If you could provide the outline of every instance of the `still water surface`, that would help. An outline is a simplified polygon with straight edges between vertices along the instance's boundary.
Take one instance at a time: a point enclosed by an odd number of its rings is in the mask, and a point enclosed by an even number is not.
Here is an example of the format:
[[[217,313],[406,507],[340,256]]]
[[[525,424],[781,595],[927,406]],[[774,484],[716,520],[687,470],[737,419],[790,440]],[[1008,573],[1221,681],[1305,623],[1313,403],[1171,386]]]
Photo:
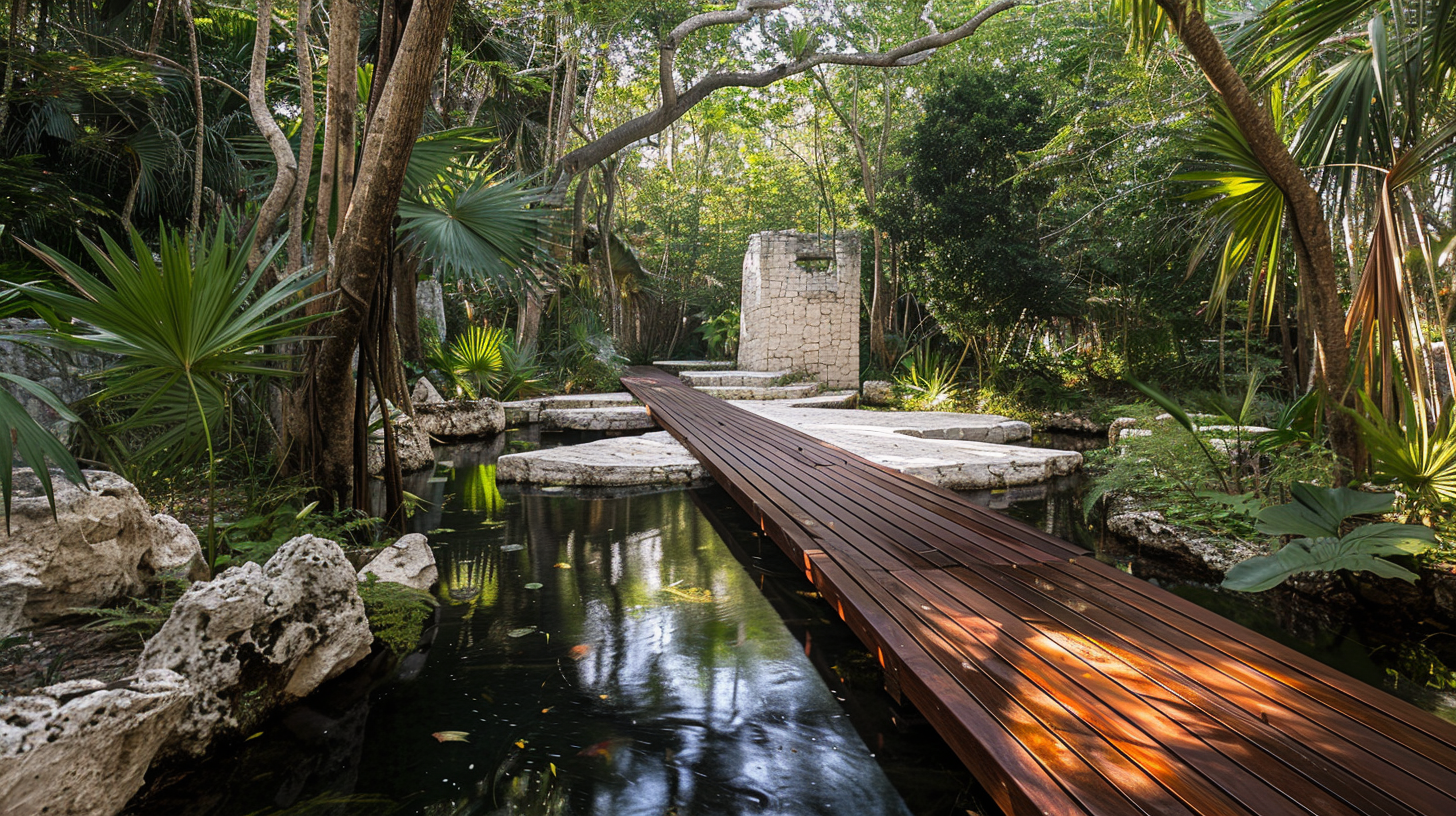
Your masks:
[[[168,785],[158,785],[132,814],[580,814],[670,816],[721,814],[991,814],[996,808],[925,721],[884,694],[875,662],[791,564],[718,487],[602,492],[497,485],[493,465],[506,440],[448,450],[435,474],[422,474],[407,488],[431,503],[411,524],[431,536],[441,571],[439,612],[423,649],[394,666],[359,669],[292,710],[239,748]],[[1169,588],[1376,684],[1390,686],[1388,675],[1359,641],[1344,633],[1298,638],[1281,627],[1278,614],[1257,602],[1195,585]],[[969,494],[973,499],[1091,548],[1096,542],[1080,511],[1081,480],[1074,477],[1043,488]],[[1393,687],[1436,711],[1446,702],[1417,683]],[[548,444],[578,442],[575,436],[549,435]]]

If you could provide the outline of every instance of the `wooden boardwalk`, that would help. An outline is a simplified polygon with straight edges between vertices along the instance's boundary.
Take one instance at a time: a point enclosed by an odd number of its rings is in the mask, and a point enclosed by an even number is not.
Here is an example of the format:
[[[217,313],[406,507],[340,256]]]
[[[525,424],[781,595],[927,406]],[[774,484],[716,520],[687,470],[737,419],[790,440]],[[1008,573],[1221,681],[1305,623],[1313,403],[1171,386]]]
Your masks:
[[[1347,814],[1414,814],[1456,816],[1456,726],[1094,559],[1081,549],[935,487],[698,392],[653,369],[635,368],[622,381],[800,567],[881,662],[892,694],[903,694],[926,716],[1008,814],[1343,816]]]

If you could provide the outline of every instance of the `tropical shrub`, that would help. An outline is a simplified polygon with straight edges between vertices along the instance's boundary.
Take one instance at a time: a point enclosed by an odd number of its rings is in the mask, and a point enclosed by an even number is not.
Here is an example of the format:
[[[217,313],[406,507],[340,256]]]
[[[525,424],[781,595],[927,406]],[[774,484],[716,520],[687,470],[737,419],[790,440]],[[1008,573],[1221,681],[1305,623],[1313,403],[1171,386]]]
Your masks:
[[[1396,486],[1412,500],[1412,510],[1429,518],[1456,502],[1456,415],[1452,400],[1448,398],[1441,407],[1438,418],[1433,424],[1416,406],[1410,392],[1405,390],[1405,422],[1383,417],[1368,395],[1360,394],[1365,414],[1352,414],[1372,461],[1374,473]]]
[[[1258,514],[1257,530],[1268,535],[1295,537],[1271,555],[1248,558],[1228,570],[1222,586],[1229,589],[1254,592],[1270,589],[1301,572],[1366,571],[1379,576],[1415,582],[1416,574],[1387,558],[1420,554],[1430,549],[1436,541],[1432,529],[1421,525],[1380,522],[1360,524],[1345,532],[1352,517],[1387,513],[1394,507],[1395,495],[1388,493],[1368,493],[1343,487],[1330,489],[1302,483],[1291,485],[1292,502],[1263,509]]]
[[[192,237],[163,227],[156,255],[134,228],[130,233],[130,253],[103,231],[103,247],[83,238],[85,249],[100,274],[94,275],[48,246],[27,247],[73,288],[73,292],[55,291],[28,284],[18,287],[30,298],[74,318],[75,323],[38,335],[38,341],[60,348],[113,356],[117,361],[104,372],[105,387],[89,399],[105,405],[121,418],[102,431],[115,445],[112,466],[133,473],[145,463],[172,463],[206,456],[209,476],[208,559],[216,560],[215,509],[217,446],[228,437],[237,391],[246,381],[289,376],[288,356],[267,349],[303,340],[305,326],[317,317],[297,309],[308,301],[301,296],[323,273],[293,273],[259,293],[262,276],[284,244],[279,240],[251,273],[247,267],[254,234],[233,247],[225,222],[212,231]],[[128,439],[143,440],[133,448]]]
[[[20,461],[34,471],[54,515],[55,509],[53,482],[46,461],[54,463],[67,479],[78,485],[86,485],[86,480],[78,464],[64,444],[31,417],[20,402],[8,391],[0,388],[0,459],[6,466],[0,472],[0,494],[3,498],[5,524],[8,533],[13,491],[14,462],[18,453]],[[76,422],[80,419],[56,394],[40,384],[26,378],[0,371],[0,379],[25,389],[40,399],[65,421]]]
[[[733,308],[710,317],[705,316],[702,324],[696,331],[702,335],[706,346],[708,358],[716,360],[732,360],[736,358],[740,334],[741,314],[739,309]]]
[[[960,388],[956,381],[958,369],[927,344],[922,344],[901,362],[902,371],[896,378],[896,385],[908,395],[906,399],[907,407],[918,410],[949,409],[960,395]]]

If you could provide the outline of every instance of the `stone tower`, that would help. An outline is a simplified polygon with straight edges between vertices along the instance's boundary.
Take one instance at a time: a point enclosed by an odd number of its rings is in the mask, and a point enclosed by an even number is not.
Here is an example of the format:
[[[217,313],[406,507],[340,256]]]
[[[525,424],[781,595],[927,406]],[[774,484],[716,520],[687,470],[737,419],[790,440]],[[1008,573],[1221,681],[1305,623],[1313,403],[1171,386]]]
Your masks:
[[[828,388],[859,388],[860,246],[858,236],[818,236],[789,231],[769,231],[751,235],[743,266],[740,340],[738,355],[738,369],[762,371],[788,370],[812,373]]]

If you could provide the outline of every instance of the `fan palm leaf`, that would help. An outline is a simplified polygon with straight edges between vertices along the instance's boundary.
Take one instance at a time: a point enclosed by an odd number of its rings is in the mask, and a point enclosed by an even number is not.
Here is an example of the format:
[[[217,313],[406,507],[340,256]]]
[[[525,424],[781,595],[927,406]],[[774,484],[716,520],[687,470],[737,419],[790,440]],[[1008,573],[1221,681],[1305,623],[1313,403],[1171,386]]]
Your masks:
[[[1200,136],[1199,146],[1219,168],[1180,174],[1177,179],[1203,185],[1185,197],[1193,201],[1213,200],[1204,214],[1208,228],[1190,260],[1190,275],[1208,253],[1219,247],[1219,259],[1210,296],[1211,312],[1217,313],[1227,307],[1229,290],[1248,263],[1252,267],[1247,298],[1252,319],[1256,307],[1267,324],[1276,303],[1284,226],[1285,198],[1256,157],[1225,107],[1217,105],[1207,130]],[[1270,105],[1276,121],[1280,121],[1281,98],[1278,92],[1271,94]]]
[[[402,199],[399,204],[400,230],[408,245],[438,274],[498,285],[513,290],[533,281],[530,270],[538,260],[541,232],[549,216],[548,211],[527,208],[538,198],[535,191],[527,188],[523,179],[496,182],[482,173],[469,182],[436,184],[414,199]]]
[[[0,460],[6,464],[0,472],[0,493],[3,497],[4,515],[8,534],[13,492],[13,466],[16,456],[34,472],[54,514],[55,510],[54,487],[47,460],[55,465],[69,481],[79,485],[86,485],[86,479],[77,462],[64,445],[27,413],[20,401],[7,390],[0,389]],[[28,391],[57,413],[64,420],[76,423],[80,419],[58,396],[41,384],[11,373],[0,371],[0,379]]]

